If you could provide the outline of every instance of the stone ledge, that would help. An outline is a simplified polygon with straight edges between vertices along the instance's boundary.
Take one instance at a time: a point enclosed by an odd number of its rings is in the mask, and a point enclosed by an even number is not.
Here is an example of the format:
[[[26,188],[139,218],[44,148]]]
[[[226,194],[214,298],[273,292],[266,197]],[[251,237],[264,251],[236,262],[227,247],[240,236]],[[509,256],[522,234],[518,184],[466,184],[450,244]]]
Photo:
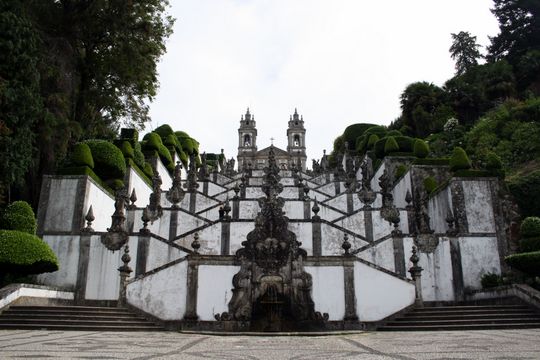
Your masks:
[[[74,300],[74,293],[65,289],[54,287],[39,285],[17,283],[19,284],[11,284],[1,289],[0,290],[0,310],[8,306],[23,297],[28,298],[55,299],[64,300]]]

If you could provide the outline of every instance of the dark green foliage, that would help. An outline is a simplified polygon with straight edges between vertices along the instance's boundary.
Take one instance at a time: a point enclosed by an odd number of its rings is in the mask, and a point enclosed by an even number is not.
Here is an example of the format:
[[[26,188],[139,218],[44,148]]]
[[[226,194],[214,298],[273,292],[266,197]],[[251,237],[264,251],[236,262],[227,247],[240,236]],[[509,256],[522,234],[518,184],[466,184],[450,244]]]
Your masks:
[[[156,151],[159,155],[160,158],[166,167],[173,163],[172,157],[169,151],[162,141],[161,137],[155,132],[152,132],[145,135],[143,139],[143,150],[146,152],[150,151],[151,152]]]
[[[332,153],[335,154],[343,154],[345,151],[345,142],[343,138],[343,136],[339,136],[334,140],[333,145],[333,149]]]
[[[384,137],[386,136],[388,131],[386,127],[379,125],[373,125],[364,132],[364,134],[368,135],[375,134],[380,138]]]
[[[414,156],[415,156],[419,158],[426,158],[428,155],[430,151],[428,144],[423,140],[421,139],[416,139],[414,142],[414,146],[413,150]]]
[[[139,134],[137,130],[138,129],[130,128],[122,128],[121,130],[120,137],[119,137],[121,140],[128,141],[131,145],[133,148],[137,142],[138,143]]]
[[[46,272],[53,272],[58,270],[58,261],[55,254],[47,244],[36,236],[25,232],[10,230],[0,230],[0,273],[35,274]]]
[[[501,276],[497,274],[493,273],[487,273],[481,276],[481,284],[483,289],[487,289],[496,287],[502,285],[503,283]]]
[[[122,153],[126,159],[134,159],[134,150],[131,145],[128,141],[123,141],[121,145],[121,149]]]
[[[394,137],[399,147],[399,151],[401,152],[405,152],[409,153],[413,152],[414,140],[413,138],[406,136],[396,136]]]
[[[527,252],[540,251],[540,236],[535,237],[523,238],[520,241],[520,248],[522,252]]]
[[[135,142],[133,149],[134,153],[134,155],[133,159],[135,163],[141,170],[144,165],[145,161],[144,155],[142,152],[142,148],[140,143],[139,142]]]
[[[506,263],[512,267],[534,276],[540,276],[540,251],[533,251],[535,252],[530,252],[511,255],[505,258]]]
[[[170,134],[166,136],[164,141],[164,145],[169,146],[171,146],[175,148],[181,148],[180,144],[178,141],[177,137],[173,134]]]
[[[118,179],[112,179],[107,182],[110,187],[115,191],[123,188],[124,187],[124,183],[122,180]]]
[[[395,174],[395,178],[396,180],[400,178],[409,170],[407,166],[403,164],[400,164],[396,169]]]
[[[384,158],[385,154],[385,151],[384,151],[386,143],[387,138],[382,138],[375,142],[374,147],[373,145],[373,150],[375,154],[376,158],[380,159]]]
[[[471,162],[468,157],[464,149],[460,147],[456,147],[453,151],[452,157],[450,159],[450,169],[453,171],[465,169],[470,169],[471,167]]]
[[[125,159],[121,151],[116,146],[109,142],[104,140],[88,140],[84,142],[90,147],[95,164],[94,171],[102,180],[117,179],[123,179],[126,173],[126,168]]]
[[[502,162],[499,156],[493,152],[489,152],[486,158],[486,169],[491,170],[498,170],[502,169]]]
[[[478,59],[482,57],[478,49],[481,46],[476,43],[476,36],[472,36],[469,32],[461,31],[457,34],[451,33],[453,43],[449,50],[451,54],[451,56],[456,62],[455,69],[459,76],[478,64]]]
[[[436,181],[433,177],[429,176],[423,180],[423,184],[425,189],[428,194],[430,194],[436,189],[438,185]]]
[[[164,124],[155,129],[154,132],[156,133],[164,140],[170,135],[174,135],[174,133],[172,129],[168,124]]]
[[[87,166],[93,169],[94,167],[94,163],[91,151],[88,145],[84,143],[77,143],[74,147],[70,155],[70,159],[69,163],[74,166]]]
[[[451,163],[449,158],[426,158],[424,159],[417,159],[413,161],[413,164],[418,165],[441,166],[442,165],[447,166]]]
[[[142,169],[145,174],[150,178],[152,178],[154,175],[153,169],[150,163],[146,162],[145,162]]]
[[[0,224],[0,229],[14,230],[34,235],[36,231],[37,226],[34,213],[30,205],[24,201],[16,201],[7,206],[7,207],[2,214]]]
[[[388,136],[392,136],[395,137],[402,136],[402,133],[400,131],[396,130],[391,130],[386,133],[387,138]]]
[[[457,170],[454,172],[454,176],[457,177],[502,177],[503,175],[500,171],[496,170],[487,170],[465,169],[460,169],[462,170]]]
[[[367,143],[367,149],[372,149],[376,142],[379,141],[379,136],[376,134],[370,134]]]
[[[2,1],[0,5],[0,164],[0,188],[7,190],[11,185],[23,183],[24,176],[32,163],[33,140],[35,136],[34,126],[42,111],[42,100],[40,96],[40,76],[38,70],[39,55],[38,51],[39,43],[38,35],[31,23],[20,9],[21,5],[14,1]]]
[[[349,150],[355,149],[356,145],[356,139],[364,134],[365,131],[375,125],[371,124],[357,123],[359,124],[354,124],[347,127],[344,131],[342,137],[343,137],[343,141],[347,143]]]
[[[540,237],[540,217],[526,217],[522,222],[520,227],[520,231],[521,237],[526,238],[536,237]]]
[[[80,166],[76,167],[70,167],[60,168],[57,172],[58,175],[87,175],[90,177],[98,184],[111,194],[114,195],[114,191],[96,174],[93,170],[86,166]]]
[[[396,141],[393,136],[391,136],[386,139],[384,150],[385,155],[390,154],[399,150],[399,147]]]
[[[540,170],[537,170],[525,175],[515,178],[508,182],[509,189],[519,206],[523,216],[536,216],[540,215]]]

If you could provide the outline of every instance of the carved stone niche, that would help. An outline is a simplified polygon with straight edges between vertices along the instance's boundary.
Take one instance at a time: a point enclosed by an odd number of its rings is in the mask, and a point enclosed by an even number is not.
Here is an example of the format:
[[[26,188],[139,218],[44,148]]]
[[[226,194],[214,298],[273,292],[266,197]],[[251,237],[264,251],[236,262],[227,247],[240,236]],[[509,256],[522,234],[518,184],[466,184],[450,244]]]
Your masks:
[[[423,253],[433,253],[439,244],[439,237],[432,233],[422,233],[417,235],[416,240],[416,244],[418,248],[419,251]]]

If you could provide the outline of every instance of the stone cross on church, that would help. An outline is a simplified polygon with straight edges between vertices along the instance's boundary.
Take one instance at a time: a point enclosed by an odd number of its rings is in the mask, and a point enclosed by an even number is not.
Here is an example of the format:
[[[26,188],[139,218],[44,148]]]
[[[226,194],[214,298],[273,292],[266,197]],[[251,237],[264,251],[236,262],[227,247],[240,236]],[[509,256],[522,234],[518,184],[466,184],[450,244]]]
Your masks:
[[[305,172],[307,160],[305,137],[306,131],[304,127],[304,123],[303,116],[299,115],[296,108],[293,115],[290,115],[287,131],[286,131],[288,142],[287,150],[283,150],[278,148],[273,145],[274,137],[270,138],[271,142],[271,146],[258,150],[257,144],[257,129],[254,115],[251,114],[248,107],[246,113],[241,116],[240,126],[238,130],[239,142],[237,159],[239,172],[248,168],[249,163],[255,169],[263,169],[267,164],[270,148],[272,148],[275,155],[275,159],[281,169],[289,169],[293,163],[298,165]]]

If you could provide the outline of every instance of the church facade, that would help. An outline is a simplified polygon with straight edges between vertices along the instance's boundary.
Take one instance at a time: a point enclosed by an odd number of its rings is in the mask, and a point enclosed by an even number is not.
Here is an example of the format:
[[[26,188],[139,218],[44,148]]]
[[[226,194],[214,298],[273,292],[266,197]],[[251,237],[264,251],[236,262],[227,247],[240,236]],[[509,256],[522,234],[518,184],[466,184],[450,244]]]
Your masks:
[[[290,117],[287,130],[288,145],[286,151],[278,148],[272,145],[261,150],[258,150],[257,143],[257,129],[254,115],[250,113],[248,108],[245,115],[241,115],[240,125],[238,132],[238,140],[239,138],[237,161],[239,170],[249,169],[250,165],[252,169],[262,169],[267,166],[270,149],[272,149],[278,166],[283,170],[290,169],[293,164],[305,171],[307,161],[305,137],[306,132],[303,117],[298,114],[297,109]]]

